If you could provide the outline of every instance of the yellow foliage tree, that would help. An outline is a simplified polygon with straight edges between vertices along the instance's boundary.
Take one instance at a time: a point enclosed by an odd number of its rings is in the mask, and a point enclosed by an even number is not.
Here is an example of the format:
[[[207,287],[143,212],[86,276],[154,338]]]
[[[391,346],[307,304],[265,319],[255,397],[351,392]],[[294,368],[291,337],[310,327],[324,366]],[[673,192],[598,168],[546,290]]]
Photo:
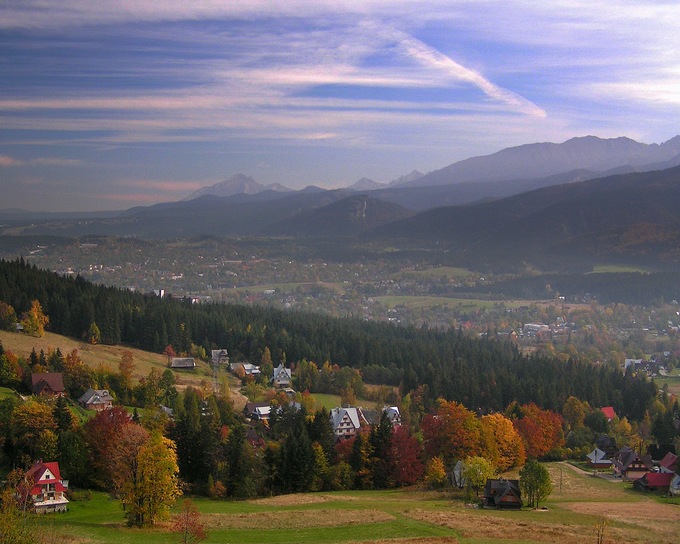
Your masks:
[[[447,482],[446,472],[443,460],[438,455],[429,460],[426,466],[424,479],[428,486],[432,488],[437,489],[444,487]]]
[[[128,526],[147,527],[155,525],[159,521],[167,518],[171,506],[181,494],[178,482],[178,472],[177,457],[174,442],[162,436],[159,432],[152,434],[148,442],[141,447],[136,459],[137,463],[123,489],[122,501],[125,508]]]
[[[21,322],[24,332],[33,336],[42,337],[45,332],[45,327],[49,322],[48,316],[44,314],[41,304],[38,300],[33,300],[30,310],[24,314]]]
[[[489,460],[501,473],[511,467],[521,465],[525,462],[526,458],[524,445],[520,435],[515,428],[510,419],[499,413],[495,413],[481,417],[481,429],[483,456]]]

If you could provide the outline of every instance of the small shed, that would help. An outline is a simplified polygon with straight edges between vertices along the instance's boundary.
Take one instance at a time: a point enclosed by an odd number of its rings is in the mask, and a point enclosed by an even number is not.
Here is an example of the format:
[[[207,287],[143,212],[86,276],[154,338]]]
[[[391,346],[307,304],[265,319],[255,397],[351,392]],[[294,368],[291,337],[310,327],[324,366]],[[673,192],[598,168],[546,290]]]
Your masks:
[[[196,366],[195,359],[192,357],[182,357],[184,358],[176,357],[172,357],[171,360],[170,368],[175,369],[193,370]]]

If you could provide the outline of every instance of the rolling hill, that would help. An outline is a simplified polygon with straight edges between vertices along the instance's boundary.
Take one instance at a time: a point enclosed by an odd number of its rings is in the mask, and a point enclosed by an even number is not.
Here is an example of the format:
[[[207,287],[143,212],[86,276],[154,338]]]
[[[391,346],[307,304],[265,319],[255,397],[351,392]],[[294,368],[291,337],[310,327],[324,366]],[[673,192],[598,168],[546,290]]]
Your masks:
[[[680,210],[677,205],[680,200],[680,166],[668,170],[610,176],[605,178],[539,189],[504,199],[470,206],[444,207],[428,211],[374,230],[370,236],[393,241],[397,240],[426,247],[436,244],[463,256],[483,255],[487,258],[529,261],[579,257],[591,259],[612,258],[637,262],[647,260],[657,263],[672,263],[680,261]]]

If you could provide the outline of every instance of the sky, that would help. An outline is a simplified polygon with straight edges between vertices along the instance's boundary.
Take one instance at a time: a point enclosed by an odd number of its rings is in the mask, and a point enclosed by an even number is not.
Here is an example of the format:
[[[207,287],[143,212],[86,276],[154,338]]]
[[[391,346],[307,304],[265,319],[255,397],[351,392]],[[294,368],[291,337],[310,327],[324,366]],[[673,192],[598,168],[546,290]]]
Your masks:
[[[242,173],[263,184],[280,183],[296,190],[311,185],[330,188],[350,185],[363,177],[386,183],[415,169],[425,173],[466,158],[493,153],[507,147],[536,142],[561,142],[575,136],[628,137],[647,143],[661,143],[680,133],[680,4],[675,1],[553,1],[267,0],[0,0],[0,208],[39,211],[115,210],[181,199],[200,188]]]

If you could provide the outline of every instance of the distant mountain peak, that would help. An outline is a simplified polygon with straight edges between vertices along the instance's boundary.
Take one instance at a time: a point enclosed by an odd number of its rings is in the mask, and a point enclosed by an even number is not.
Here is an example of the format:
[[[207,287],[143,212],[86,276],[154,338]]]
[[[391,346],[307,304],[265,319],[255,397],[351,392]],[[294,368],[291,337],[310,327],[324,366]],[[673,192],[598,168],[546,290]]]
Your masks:
[[[419,171],[414,169],[410,174],[403,175],[396,179],[391,181],[388,185],[393,187],[416,181],[425,175]]]
[[[283,192],[291,190],[278,183],[265,186],[257,182],[251,177],[238,173],[230,178],[210,186],[204,187],[196,191],[183,200],[192,200],[205,195],[211,195],[219,197],[226,197],[241,194],[246,194],[253,195],[267,190]]]
[[[353,190],[360,191],[368,191],[378,189],[385,187],[385,185],[377,182],[373,180],[366,177],[363,177],[355,183],[348,188]]]

